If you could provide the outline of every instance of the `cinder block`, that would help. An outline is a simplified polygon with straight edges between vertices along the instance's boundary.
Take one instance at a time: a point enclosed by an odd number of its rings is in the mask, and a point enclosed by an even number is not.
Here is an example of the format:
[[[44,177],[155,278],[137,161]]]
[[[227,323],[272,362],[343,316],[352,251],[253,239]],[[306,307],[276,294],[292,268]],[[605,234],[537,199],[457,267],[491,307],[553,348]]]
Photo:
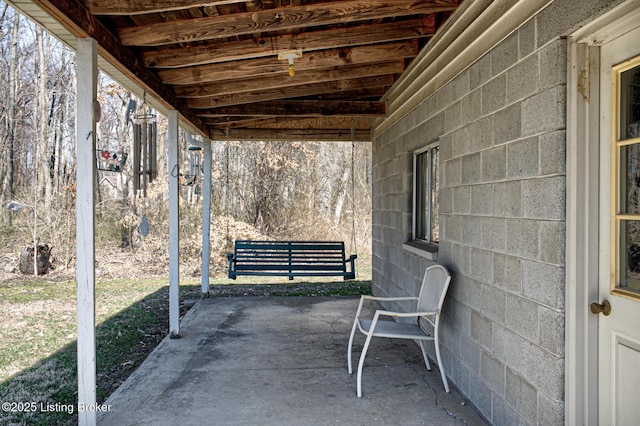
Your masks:
[[[469,68],[470,84],[470,90],[473,90],[481,86],[491,79],[492,75],[491,66],[491,54],[485,54]]]
[[[501,288],[510,293],[521,294],[522,290],[522,274],[521,259],[519,258],[507,255],[495,253],[494,256],[494,283],[497,287]]]
[[[445,132],[449,132],[461,126],[462,120],[462,102],[458,101],[444,110],[444,128]]]
[[[471,338],[479,345],[483,348],[490,351],[492,342],[491,341],[492,337],[491,328],[492,321],[475,311],[471,311]]]
[[[480,413],[488,419],[491,419],[492,395],[491,389],[487,386],[482,378],[475,374],[472,368],[470,374],[469,392],[470,398]]]
[[[564,174],[566,170],[566,132],[563,130],[544,134],[539,136],[540,146],[540,159],[541,173],[542,175],[551,174]]]
[[[538,306],[539,330],[539,344],[544,348],[548,350],[552,353],[559,356],[564,356],[564,334],[565,330],[564,326],[565,320],[565,313],[542,306]]]
[[[450,160],[444,163],[440,163],[441,167],[444,166],[442,173],[444,173],[444,178],[443,187],[450,188],[455,186],[459,186],[462,182],[462,158],[459,157],[452,160]]]
[[[520,425],[520,416],[516,410],[501,397],[494,395],[493,398],[492,417],[491,420],[494,425],[498,426],[505,426]]]
[[[453,140],[450,133],[449,134],[441,135],[439,139],[440,155],[440,159],[441,163],[443,163],[454,158],[454,153]]]
[[[473,278],[484,283],[490,284],[493,283],[494,276],[493,265],[493,253],[489,251],[475,248],[471,248],[471,269]],[[467,236],[463,233],[462,239],[466,240]]]
[[[505,179],[506,175],[506,150],[504,146],[500,146],[482,152],[482,181],[487,182],[491,182]]]
[[[448,188],[444,187],[440,189],[439,199],[440,215],[446,214],[453,213],[453,199],[452,190]]]
[[[482,92],[479,88],[467,94],[461,101],[462,105],[463,126],[478,119],[481,115],[482,109]]]
[[[470,154],[462,157],[462,184],[468,184],[479,183],[482,179],[481,157],[481,153],[476,153],[474,154]]]
[[[538,91],[538,84],[539,68],[537,55],[533,55],[516,64],[516,65],[507,71],[507,103],[512,103],[516,101],[521,100],[532,95]]]
[[[494,112],[502,108],[506,105],[506,74],[501,74],[482,86],[482,113],[486,115]]]
[[[563,129],[566,121],[566,87],[563,85],[558,85],[533,96],[522,101],[521,117],[522,129],[522,135],[526,136]]]
[[[537,419],[537,405],[538,401],[536,388],[529,383],[511,369],[507,368],[506,373],[506,401],[517,410],[528,424],[535,424]]]
[[[564,220],[565,216],[565,180],[564,176],[538,178],[523,181],[522,188],[523,216],[527,218],[534,218],[554,220]]]
[[[494,131],[493,116],[488,116],[472,123],[469,126],[469,145],[471,152],[478,152],[493,147],[494,143]]]
[[[445,113],[443,112],[434,115],[427,120],[416,127],[419,137],[422,142],[421,146],[425,146],[434,142],[438,140],[443,133],[444,135],[445,121]]]
[[[539,224],[539,259],[541,262],[559,265],[563,265],[565,262],[566,229],[564,221],[541,221]]]
[[[518,59],[518,43],[517,32],[509,36],[499,44],[491,51],[492,63],[492,75],[495,76],[501,73],[508,68],[515,64]]]
[[[498,395],[504,395],[505,391],[505,365],[501,362],[483,350],[481,353],[481,376],[485,381],[486,384]]]
[[[519,58],[523,58],[529,55],[534,51],[536,46],[536,42],[535,19],[532,19],[520,27],[518,31],[519,49]]]
[[[454,255],[456,259],[456,264],[460,267],[460,272],[468,277],[470,275],[471,267],[471,248],[468,246],[460,244],[456,244],[454,248]],[[471,305],[472,301],[466,301],[467,304]]]
[[[538,313],[538,304],[532,301],[510,293],[507,297],[506,314],[506,326],[510,329],[527,339],[534,342],[538,342],[538,324],[539,320]]]
[[[447,84],[438,90],[436,94],[437,104],[437,109],[440,111],[445,109],[450,106],[453,102],[453,89],[451,84]]]
[[[452,361],[452,369],[451,378],[460,392],[465,396],[469,397],[469,369],[458,359],[454,357]]]
[[[523,377],[539,390],[539,397],[543,393],[558,401],[564,399],[564,359],[553,355],[549,352],[538,346],[525,340],[523,344]]]
[[[474,247],[482,247],[482,227],[481,218],[477,216],[461,216],[460,219],[461,228],[460,231],[461,232],[460,237],[461,242],[467,245]],[[472,264],[472,270],[474,267],[472,262]],[[473,251],[472,254],[473,257]]]
[[[508,367],[517,372],[522,371],[522,356],[524,339],[520,336],[512,331],[498,324],[493,324],[493,353],[495,357],[503,362]]]
[[[482,219],[482,228],[483,244],[484,248],[493,251],[504,252],[506,249],[506,220],[500,218],[486,217]],[[498,279],[495,275],[497,271],[494,270],[494,281]],[[492,196],[492,193],[486,193],[487,197]],[[472,203],[473,201],[473,190],[472,192]],[[494,262],[494,267],[495,269],[495,260]]]
[[[513,220],[507,220],[507,253],[527,259],[538,259],[538,225],[537,221],[515,219]]]
[[[453,157],[459,157],[468,154],[472,152],[471,147],[469,125],[456,130],[450,134],[453,141]]]
[[[515,103],[497,112],[494,116],[494,132],[495,144],[498,145],[515,140],[520,138],[521,134],[521,103]]]
[[[521,181],[513,181],[509,182],[496,183],[494,186],[494,215],[500,217],[521,217],[522,213],[521,201],[522,194]]]
[[[557,85],[564,85],[566,82],[567,67],[566,69],[567,59],[567,52],[566,39],[559,39],[541,49],[539,54],[540,58],[540,64],[539,83],[541,90],[553,87]]]
[[[454,102],[459,100],[468,93],[470,92],[470,74],[468,70],[466,70],[454,78],[452,82],[450,83],[452,87],[452,96]]]
[[[453,189],[454,201],[454,213],[459,214],[469,214],[470,212],[471,199],[469,187],[457,187]]]
[[[565,405],[563,401],[551,398],[543,392],[538,392],[538,425],[561,425],[565,424],[564,411],[565,413]]]
[[[493,185],[489,184],[490,185],[476,185],[471,188],[471,210],[474,214],[479,215],[483,215],[488,216],[493,214]]]
[[[498,324],[505,324],[506,298],[507,293],[496,287],[488,285],[482,285],[481,283],[476,305],[483,314]]]
[[[536,262],[530,261],[522,261],[523,279],[523,296],[547,306],[556,309],[562,309],[564,301],[565,272],[563,267]]]
[[[506,145],[507,149],[507,177],[512,178],[518,178],[536,176],[539,174],[539,146],[537,137],[530,137],[530,138],[515,142]]]

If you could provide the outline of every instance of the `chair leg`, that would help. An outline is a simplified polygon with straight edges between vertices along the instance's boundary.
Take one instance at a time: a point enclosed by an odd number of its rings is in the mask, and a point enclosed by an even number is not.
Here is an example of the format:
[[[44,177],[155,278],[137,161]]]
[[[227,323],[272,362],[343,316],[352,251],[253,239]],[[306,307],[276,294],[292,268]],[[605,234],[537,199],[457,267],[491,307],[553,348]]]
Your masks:
[[[372,338],[372,334],[368,334],[365,343],[363,347],[359,362],[357,376],[357,395],[360,399],[362,396],[362,388],[361,384],[362,380],[362,372],[364,364],[365,356]]]
[[[434,336],[435,349],[438,365],[443,383],[445,388],[446,393],[450,393],[450,391],[448,383],[443,367],[440,353],[438,337],[437,330]]]
[[[352,346],[354,338],[356,331],[358,318],[356,317],[353,324],[348,344],[348,372],[351,376],[352,372]]]
[[[426,341],[422,340],[418,340],[418,343],[422,352],[423,358],[425,362],[426,367],[428,371],[431,371],[431,367],[430,364],[426,351]]]

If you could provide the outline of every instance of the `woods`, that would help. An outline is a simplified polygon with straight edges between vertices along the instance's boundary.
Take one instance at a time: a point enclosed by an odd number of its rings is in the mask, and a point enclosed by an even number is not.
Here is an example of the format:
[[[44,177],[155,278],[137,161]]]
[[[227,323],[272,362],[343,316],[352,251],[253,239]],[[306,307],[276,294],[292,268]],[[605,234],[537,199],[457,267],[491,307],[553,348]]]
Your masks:
[[[72,269],[75,255],[75,55],[71,50],[14,11],[10,6],[0,2],[0,59],[5,78],[0,81],[0,172],[2,211],[0,215],[0,235],[5,272],[17,271],[18,255],[26,247],[49,243],[53,267],[65,270]],[[224,252],[236,238],[336,239],[345,241],[348,252],[370,253],[371,225],[371,144],[358,142],[244,142],[222,138],[212,142],[213,159],[212,222],[212,264],[224,264]],[[97,234],[99,266],[135,263],[148,274],[162,273],[166,270],[167,212],[167,182],[169,174],[166,157],[166,119],[105,75],[100,73],[98,95],[102,112],[97,131],[96,155],[98,162],[104,153],[117,154],[121,170],[98,170]],[[186,137],[181,135],[181,252],[190,271],[197,272],[201,233],[202,163],[201,152],[190,150]],[[154,180],[146,182],[145,191],[137,190],[136,179],[153,176],[145,173],[150,152],[142,152],[140,162],[134,158],[134,116],[142,112],[155,116],[157,120]],[[25,207],[15,211],[5,208],[13,199]],[[148,227],[148,234],[141,232],[141,223]]]

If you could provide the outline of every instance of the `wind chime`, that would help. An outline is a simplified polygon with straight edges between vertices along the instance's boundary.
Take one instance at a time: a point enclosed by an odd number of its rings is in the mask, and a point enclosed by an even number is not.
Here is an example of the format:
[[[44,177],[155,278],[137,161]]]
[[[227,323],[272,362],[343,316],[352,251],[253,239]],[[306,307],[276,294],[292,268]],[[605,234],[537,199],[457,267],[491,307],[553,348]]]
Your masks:
[[[201,172],[202,164],[201,147],[197,146],[189,146],[188,150],[189,152],[189,173],[183,175],[184,181],[183,185],[186,186],[192,187],[193,193],[196,196],[200,194],[200,186],[199,182],[201,179]]]
[[[132,118],[133,126],[133,137],[134,141],[133,158],[134,167],[133,180],[134,190],[136,194],[141,193],[142,197],[147,197],[147,185],[153,181],[157,176],[157,123],[156,116],[146,102],[146,94],[144,94],[142,103],[139,109],[135,110]]]

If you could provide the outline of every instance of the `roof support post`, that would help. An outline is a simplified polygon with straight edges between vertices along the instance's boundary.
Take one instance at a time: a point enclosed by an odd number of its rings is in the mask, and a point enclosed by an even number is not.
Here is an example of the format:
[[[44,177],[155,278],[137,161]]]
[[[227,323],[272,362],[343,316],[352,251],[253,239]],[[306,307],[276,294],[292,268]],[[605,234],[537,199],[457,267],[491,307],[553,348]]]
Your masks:
[[[77,238],[76,268],[77,290],[77,337],[78,405],[86,407],[96,407],[96,343],[95,320],[95,210],[96,164],[95,154],[97,109],[97,80],[98,76],[97,57],[98,45],[94,39],[77,39],[77,110],[76,129],[77,151],[77,200],[76,204],[77,216],[76,234]],[[78,410],[79,425],[96,425],[96,411],[91,409]]]
[[[202,224],[202,289],[202,298],[208,298],[210,285],[209,284],[210,247],[210,233],[211,211],[212,174],[212,154],[211,141],[205,138],[203,146],[203,152],[204,160],[203,165],[204,169],[203,186],[203,201]]]
[[[170,338],[179,338],[179,307],[180,303],[179,298],[179,182],[180,176],[178,140],[179,133],[178,112],[171,109],[168,113],[168,169],[171,170],[169,177],[169,259],[169,322]]]

